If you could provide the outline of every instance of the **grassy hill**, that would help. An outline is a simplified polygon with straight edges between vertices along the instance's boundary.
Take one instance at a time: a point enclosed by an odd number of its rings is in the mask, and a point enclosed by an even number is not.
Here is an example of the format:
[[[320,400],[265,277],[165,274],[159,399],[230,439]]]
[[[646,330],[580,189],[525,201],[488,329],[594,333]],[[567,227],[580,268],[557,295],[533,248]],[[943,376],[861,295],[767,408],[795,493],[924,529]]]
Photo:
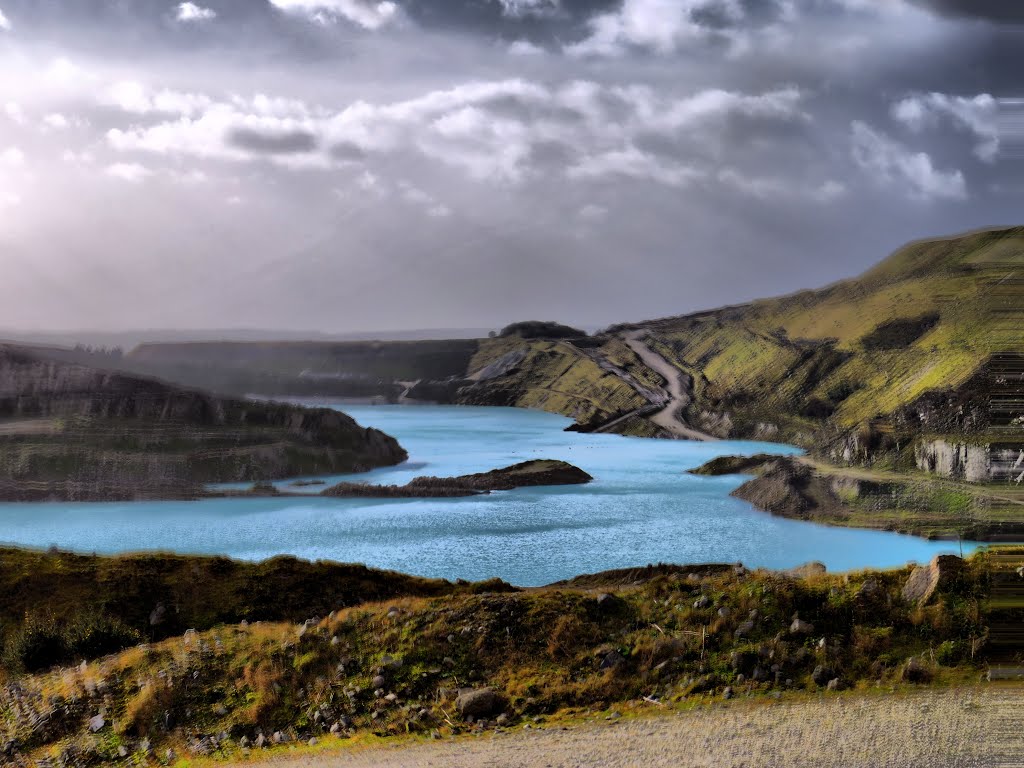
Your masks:
[[[354,606],[346,600],[333,609],[302,597],[308,620],[294,624],[295,610],[280,610],[290,621],[206,626],[88,663],[21,677],[0,687],[0,752],[7,760],[54,761],[58,764],[106,764],[120,760],[147,762],[171,749],[179,756],[223,755],[310,741],[415,734],[455,734],[546,720],[565,712],[608,712],[644,701],[662,707],[707,705],[724,698],[796,696],[848,688],[880,691],[935,680],[953,682],[976,677],[985,659],[985,602],[991,574],[984,555],[962,563],[954,557],[922,568],[831,576],[812,566],[793,573],[751,572],[739,566],[654,566],[624,574],[609,573],[550,587],[523,591],[410,580],[387,587],[394,599]],[[331,579],[327,568],[298,564],[242,566],[221,560],[197,562],[196,588],[231,590],[262,572]],[[155,568],[150,564],[119,559],[85,565],[112,574],[126,568]],[[383,574],[351,574],[376,588],[380,600]],[[331,587],[348,594],[340,565]],[[168,571],[180,574],[188,562],[168,562]]]
[[[1018,271],[1024,267],[1024,227],[919,242],[907,246],[861,276],[820,289],[714,310],[613,328],[587,342],[590,349],[580,350],[563,341],[501,339],[483,343],[471,366],[479,368],[503,355],[519,354],[523,360],[506,376],[488,383],[507,403],[553,409],[584,421],[596,414],[618,412],[643,403],[643,395],[626,381],[609,375],[596,361],[603,357],[628,371],[643,385],[659,379],[620,342],[624,332],[647,330],[647,343],[690,379],[693,397],[684,414],[689,424],[722,437],[754,437],[792,441],[848,461],[871,460],[885,453],[904,451],[902,463],[913,465],[913,451],[905,451],[916,437],[948,435],[987,444],[1016,414],[1011,409],[990,415],[991,359],[994,352],[1020,353],[1023,344],[1012,323],[1024,313],[1024,295],[1018,300]],[[461,394],[472,402],[488,401],[472,390]],[[1012,381],[1006,396],[1015,394]]]
[[[648,323],[673,361],[697,372],[705,383],[700,406],[734,411],[734,433],[750,433],[758,422],[772,422],[788,433],[819,429],[823,420],[843,431],[877,420],[888,420],[898,427],[913,428],[901,412],[936,390],[957,390],[979,372],[994,350],[1013,351],[1021,346],[1020,340],[1004,336],[1006,302],[1017,270],[1024,266],[1024,227],[914,243],[904,248],[863,275],[825,288],[716,311]],[[983,432],[990,424],[963,419],[961,431]]]

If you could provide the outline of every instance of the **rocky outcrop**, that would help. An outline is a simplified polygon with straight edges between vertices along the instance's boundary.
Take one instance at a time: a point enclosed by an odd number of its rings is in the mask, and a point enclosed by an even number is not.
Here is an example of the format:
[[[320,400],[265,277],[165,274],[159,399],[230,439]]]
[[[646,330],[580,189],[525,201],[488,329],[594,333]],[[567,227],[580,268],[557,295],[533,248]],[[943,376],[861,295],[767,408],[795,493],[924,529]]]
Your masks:
[[[583,484],[593,480],[592,476],[577,467],[562,461],[546,460],[535,460],[488,472],[449,478],[429,477],[418,477],[403,486],[378,486],[367,484],[341,483],[323,491],[321,495],[330,497],[415,498],[457,497],[475,495],[530,486],[549,486]]]
[[[456,708],[463,717],[471,717],[475,718],[492,716],[501,713],[507,706],[507,701],[502,695],[491,689],[483,689],[479,690],[466,690],[459,695],[456,700]]]
[[[285,404],[224,398],[146,378],[111,372],[50,358],[38,352],[8,346],[0,348],[0,443],[4,448],[0,465],[0,498],[7,500],[127,500],[139,498],[192,498],[201,494],[205,483],[255,481],[300,475],[357,472],[401,462],[407,455],[393,438],[377,430],[363,428],[346,415],[330,409],[311,409]]]
[[[917,443],[915,447],[915,458],[918,469],[947,478],[962,480],[969,482],[986,482],[991,479],[990,450],[989,445],[955,443],[940,439]]]
[[[691,474],[701,476],[721,476],[737,474],[750,474],[777,460],[778,456],[767,454],[758,454],[753,456],[726,456],[718,457],[696,468],[687,471]]]
[[[938,555],[926,566],[919,566],[914,569],[903,588],[902,595],[905,601],[919,605],[927,604],[937,591],[950,589],[963,576],[964,562],[958,557],[950,555]]]

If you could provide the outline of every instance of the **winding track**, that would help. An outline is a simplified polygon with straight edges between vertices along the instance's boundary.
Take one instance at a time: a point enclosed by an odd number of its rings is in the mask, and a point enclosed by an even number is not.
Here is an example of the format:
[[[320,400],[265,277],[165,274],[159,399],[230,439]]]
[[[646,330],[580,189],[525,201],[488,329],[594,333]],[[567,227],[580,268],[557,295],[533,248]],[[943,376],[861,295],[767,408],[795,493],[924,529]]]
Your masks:
[[[683,382],[683,374],[667,360],[648,346],[644,340],[648,334],[646,330],[630,331],[622,336],[624,341],[647,367],[657,372],[666,382],[665,391],[669,399],[667,404],[663,409],[648,417],[652,421],[670,434],[683,439],[701,441],[717,441],[716,437],[693,429],[682,420],[681,413],[691,402],[691,396]]]

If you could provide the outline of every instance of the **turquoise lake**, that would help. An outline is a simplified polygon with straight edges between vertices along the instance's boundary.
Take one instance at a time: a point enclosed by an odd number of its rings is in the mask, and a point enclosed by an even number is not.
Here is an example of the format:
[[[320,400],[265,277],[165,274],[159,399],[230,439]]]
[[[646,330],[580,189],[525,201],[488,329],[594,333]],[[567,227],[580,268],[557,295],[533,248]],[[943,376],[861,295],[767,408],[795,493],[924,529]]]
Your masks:
[[[745,480],[739,476],[700,478],[684,473],[718,455],[797,452],[789,446],[750,442],[695,443],[564,432],[568,418],[523,409],[432,406],[343,406],[361,425],[377,427],[398,438],[411,456],[407,464],[347,478],[382,484],[401,484],[418,475],[448,476],[488,470],[533,458],[563,459],[588,471],[596,480],[585,486],[522,489],[472,498],[419,500],[307,499],[223,499],[194,502],[0,504],[0,540],[14,545],[103,553],[152,550],[225,555],[254,561],[285,553],[305,558],[357,562],[423,576],[477,580],[496,576],[518,585],[533,586],[596,571],[658,563],[741,562],[750,567],[784,568],[819,559],[832,570],[898,566],[960,549],[955,542],[933,542],[895,534],[834,528],[776,518],[728,495]]]

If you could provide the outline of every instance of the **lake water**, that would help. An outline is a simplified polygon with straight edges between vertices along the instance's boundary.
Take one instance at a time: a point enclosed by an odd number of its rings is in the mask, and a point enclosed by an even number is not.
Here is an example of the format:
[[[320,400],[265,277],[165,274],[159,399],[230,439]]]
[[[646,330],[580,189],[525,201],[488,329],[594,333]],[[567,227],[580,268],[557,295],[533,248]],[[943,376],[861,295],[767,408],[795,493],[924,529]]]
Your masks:
[[[344,406],[359,422],[396,436],[411,455],[407,464],[352,477],[365,482],[401,484],[420,474],[445,476],[484,471],[534,458],[562,459],[581,467],[596,478],[590,485],[523,489],[470,498],[418,500],[308,499],[223,499],[194,502],[0,504],[0,541],[39,548],[52,545],[83,552],[111,553],[151,550],[227,555],[252,560],[284,554],[365,564],[425,576],[476,580],[496,576],[522,586],[539,585],[585,573],[655,563],[742,562],[750,567],[790,567],[815,559],[835,570],[900,566],[911,560],[923,562],[939,552],[958,552],[956,543],[932,542],[895,534],[826,527],[771,517],[728,495],[745,477],[701,478],[684,473],[718,455],[797,452],[788,446],[749,442],[697,443],[563,432],[570,421],[560,416],[520,409],[434,406]]]

